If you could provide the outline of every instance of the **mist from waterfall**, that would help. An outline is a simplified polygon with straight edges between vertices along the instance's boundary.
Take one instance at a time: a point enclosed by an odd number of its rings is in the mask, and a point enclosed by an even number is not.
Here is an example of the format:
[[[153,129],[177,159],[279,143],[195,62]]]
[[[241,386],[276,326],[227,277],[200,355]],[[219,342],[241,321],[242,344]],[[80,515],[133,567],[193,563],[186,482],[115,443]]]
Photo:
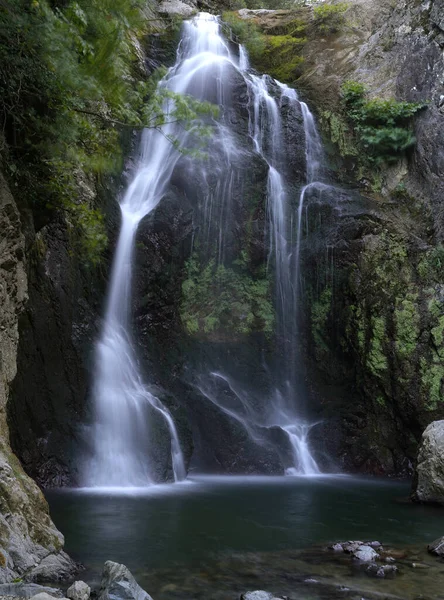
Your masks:
[[[230,418],[241,424],[256,443],[263,443],[262,429],[280,428],[291,444],[287,474],[318,474],[319,468],[310,450],[309,440],[310,424],[304,420],[298,395],[297,320],[299,296],[301,222],[305,193],[318,177],[322,160],[322,150],[313,117],[305,103],[300,103],[295,91],[266,75],[260,76],[249,70],[247,51],[241,46],[237,49],[223,38],[218,17],[201,13],[184,23],[176,62],[160,84],[177,93],[189,94],[200,100],[209,101],[224,108],[230,100],[229,74],[235,71],[248,90],[249,133],[253,151],[266,162],[268,170],[267,180],[268,264],[275,282],[276,337],[283,345],[282,383],[266,401],[266,410],[255,411],[250,392],[243,390],[232,376],[219,371],[204,374],[197,385],[204,397],[215,404]],[[245,151],[237,146],[229,124],[221,118],[214,126],[213,146],[217,146],[219,159],[211,172],[204,160],[184,159],[169,140],[170,135],[186,146],[189,134],[175,124],[166,125],[163,131],[147,130],[143,132],[135,174],[120,204],[122,222],[114,260],[103,326],[96,350],[96,365],[93,392],[94,407],[93,454],[85,469],[84,484],[88,486],[117,487],[149,485],[156,482],[155,466],[152,462],[151,441],[151,414],[160,415],[169,434],[171,450],[171,464],[176,482],[186,478],[186,468],[175,423],[169,410],[148,388],[140,370],[131,333],[131,297],[133,258],[136,233],[141,220],[154,210],[167,191],[174,170],[181,159],[190,185],[197,170],[209,184],[203,203],[204,222],[200,234],[203,246],[216,247],[217,263],[224,264],[233,191],[240,183],[239,165],[245,157]],[[282,109],[283,102],[302,111],[305,132],[306,178],[299,200],[299,209],[295,215],[287,179],[287,152],[283,132]],[[221,382],[229,387],[237,403],[227,407],[212,388],[213,382]]]

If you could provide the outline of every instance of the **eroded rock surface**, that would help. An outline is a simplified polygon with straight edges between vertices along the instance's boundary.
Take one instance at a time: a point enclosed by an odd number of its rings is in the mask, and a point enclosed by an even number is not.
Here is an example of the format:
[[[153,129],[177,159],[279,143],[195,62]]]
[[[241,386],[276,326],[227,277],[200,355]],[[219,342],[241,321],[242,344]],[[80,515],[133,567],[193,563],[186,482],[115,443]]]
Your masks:
[[[27,284],[25,254],[25,242],[19,212],[3,176],[0,175],[0,359],[0,583],[8,582],[18,577],[33,579],[32,573],[45,561],[52,560],[54,565],[61,568],[63,564],[68,565],[73,569],[74,565],[62,551],[64,540],[62,534],[56,529],[49,516],[47,504],[39,488],[24,472],[19,462],[10,449],[6,411],[11,383],[15,376],[17,368],[18,320],[27,299]]]
[[[444,420],[432,422],[423,433],[421,445],[419,450],[413,486],[413,492],[412,496],[414,500],[419,502],[440,504],[444,505]]]

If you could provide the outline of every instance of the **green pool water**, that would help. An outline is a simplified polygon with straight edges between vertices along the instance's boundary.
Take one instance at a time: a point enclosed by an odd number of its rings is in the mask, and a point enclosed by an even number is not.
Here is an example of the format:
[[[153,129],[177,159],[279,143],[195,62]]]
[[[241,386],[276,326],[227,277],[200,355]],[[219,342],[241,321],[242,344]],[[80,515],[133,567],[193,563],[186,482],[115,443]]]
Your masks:
[[[296,598],[318,598],[349,597],[317,590],[314,583],[305,588],[307,578],[346,586],[349,581],[365,590],[378,590],[407,598],[444,598],[444,564],[424,553],[427,543],[444,534],[444,509],[414,505],[408,502],[409,484],[390,481],[334,476],[315,478],[272,478],[196,477],[183,484],[133,490],[56,490],[47,493],[53,519],[65,536],[67,552],[87,567],[82,577],[94,584],[98,583],[104,560],[111,560],[125,563],[155,600],[203,598],[237,599],[240,592],[250,589],[270,589],[276,593],[290,593]],[[394,581],[376,581],[356,569],[348,557],[337,557],[321,549],[333,540],[377,540],[396,548],[407,549],[407,555],[400,565],[400,574]],[[408,565],[414,560],[424,562],[424,568],[416,571]],[[427,595],[421,594],[427,580]]]

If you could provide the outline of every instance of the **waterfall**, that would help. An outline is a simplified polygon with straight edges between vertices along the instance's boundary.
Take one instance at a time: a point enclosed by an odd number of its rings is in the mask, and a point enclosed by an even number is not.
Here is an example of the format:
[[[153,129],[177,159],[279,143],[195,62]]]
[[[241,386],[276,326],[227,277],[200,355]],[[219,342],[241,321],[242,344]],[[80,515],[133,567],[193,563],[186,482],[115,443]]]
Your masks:
[[[186,477],[186,470],[175,423],[167,407],[147,389],[140,373],[130,333],[130,316],[133,252],[136,233],[140,221],[153,210],[164,196],[174,168],[181,156],[169,138],[173,137],[185,146],[189,134],[177,125],[169,124],[160,132],[154,129],[144,129],[140,146],[137,170],[120,205],[122,221],[112,270],[110,287],[102,332],[96,350],[96,364],[93,391],[95,418],[92,434],[93,446],[93,457],[86,466],[84,484],[94,486],[144,486],[155,482],[154,467],[150,460],[149,444],[150,438],[149,415],[153,410],[162,416],[170,435],[172,468],[176,482]],[[224,62],[229,56],[227,45],[217,33],[219,26],[212,17],[201,16],[197,22],[185,22],[181,41],[175,65],[160,84],[175,93],[188,93],[199,99],[205,99],[205,80],[216,75],[223,76]],[[163,109],[168,113],[170,106],[167,100]],[[222,97],[215,97],[216,103],[222,103]]]
[[[286,435],[290,448],[289,474],[317,474],[319,469],[310,451],[308,439],[310,425],[304,421],[298,409],[296,359],[298,342],[297,317],[301,227],[305,193],[318,177],[322,160],[322,149],[313,118],[307,106],[299,101],[295,91],[267,76],[259,76],[250,71],[247,53],[243,47],[237,48],[223,38],[218,17],[200,12],[195,18],[184,22],[176,62],[160,84],[173,92],[189,94],[200,100],[210,101],[224,109],[229,106],[230,86],[227,82],[234,74],[248,91],[249,134],[253,151],[267,164],[268,265],[274,274],[275,284],[276,334],[283,344],[282,389],[276,389],[267,402],[266,411],[254,412],[250,397],[222,372],[209,372],[208,380],[225,383],[239,402],[238,406],[225,406],[204,381],[199,388],[204,397],[219,406],[227,416],[242,424],[255,441],[262,444],[262,430],[278,428]],[[169,433],[174,480],[178,481],[186,478],[186,468],[175,423],[167,407],[149,391],[140,371],[131,334],[131,297],[133,254],[138,225],[158,204],[167,191],[174,170],[180,161],[185,173],[186,185],[192,186],[197,173],[207,184],[207,192],[199,207],[203,214],[200,234],[203,247],[214,248],[218,264],[224,263],[232,195],[239,183],[241,159],[247,154],[238,147],[230,119],[224,115],[215,125],[213,144],[218,157],[211,171],[202,160],[183,158],[168,138],[175,137],[181,145],[186,145],[190,134],[176,124],[165,125],[163,133],[149,128],[143,132],[134,176],[120,204],[122,221],[115,255],[102,331],[96,349],[96,365],[93,392],[95,418],[92,436],[94,451],[85,472],[85,484],[93,486],[145,486],[156,482],[155,466],[152,462],[150,421],[153,414],[160,415]],[[298,213],[294,215],[287,177],[288,168],[281,107],[284,101],[302,112],[305,126],[306,180],[300,195]],[[297,231],[295,244],[293,229],[295,222]],[[170,109],[166,100],[165,111]]]
[[[310,451],[308,437],[311,426],[303,421],[297,407],[297,347],[299,342],[297,324],[299,298],[297,284],[300,267],[300,248],[302,211],[305,191],[319,173],[322,159],[322,146],[313,117],[306,104],[299,101],[296,91],[266,75],[261,77],[250,75],[250,87],[252,99],[252,109],[250,115],[250,129],[256,150],[262,155],[269,165],[268,178],[268,197],[267,201],[269,226],[269,261],[273,261],[275,274],[275,287],[277,326],[277,334],[283,346],[282,351],[283,366],[281,371],[284,382],[283,390],[276,389],[274,397],[270,399],[270,409],[263,424],[268,427],[279,426],[286,432],[292,451],[293,465],[286,470],[288,475],[320,473],[319,468]],[[292,209],[285,177],[286,157],[281,109],[284,98],[292,105],[298,104],[302,111],[305,135],[307,184],[303,186],[300,196],[297,219],[296,250],[294,254],[291,242]],[[273,86],[281,91],[280,99],[276,99],[276,90],[272,93]]]

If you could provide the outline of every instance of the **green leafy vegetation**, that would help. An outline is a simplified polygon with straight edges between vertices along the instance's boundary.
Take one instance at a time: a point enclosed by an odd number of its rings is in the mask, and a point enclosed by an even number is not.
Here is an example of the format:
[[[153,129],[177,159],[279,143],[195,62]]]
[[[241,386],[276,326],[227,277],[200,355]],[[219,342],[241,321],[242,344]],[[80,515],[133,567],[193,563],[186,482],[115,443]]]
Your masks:
[[[156,92],[156,78],[146,79],[138,42],[150,28],[142,9],[145,3],[141,0],[79,0],[75,1],[17,0],[3,0],[0,4],[0,115],[3,133],[0,143],[5,171],[14,186],[33,210],[38,222],[44,223],[56,209],[69,213],[68,221],[77,235],[85,262],[92,265],[97,263],[106,244],[104,221],[89,191],[106,175],[120,173],[122,166],[122,141],[133,128],[151,127],[162,128],[167,122],[180,121],[187,129],[192,129],[198,139],[209,131],[198,118],[212,113],[213,108],[167,91]]]
[[[346,20],[344,14],[347,10],[350,4],[343,2],[335,4],[329,4],[325,3],[315,7],[313,11],[314,15],[314,23],[316,28],[322,32],[332,34],[340,31],[345,24]]]
[[[420,330],[420,317],[418,311],[418,294],[407,293],[404,298],[396,298],[395,323],[396,327],[395,334],[395,347],[400,360],[409,360],[417,347]]]
[[[223,18],[235,36],[247,49],[251,62],[259,71],[267,73],[282,82],[289,83],[294,82],[298,75],[298,71],[304,60],[300,53],[306,41],[305,33],[306,23],[296,18],[291,20],[276,33],[263,33],[253,19],[242,19],[235,13],[228,12],[223,14]]]
[[[270,296],[270,284],[266,277],[253,278],[248,272],[245,255],[230,267],[219,264],[214,260],[203,266],[195,253],[186,264],[187,277],[182,286],[181,319],[188,333],[192,335],[201,334],[216,334],[220,332],[229,332],[237,334],[246,334],[256,331],[261,331],[268,335],[272,334],[274,321],[274,312]]]
[[[292,9],[299,6],[304,6],[308,4],[312,4],[315,0],[229,0],[223,4],[231,11],[233,11],[245,8],[250,9],[267,9],[271,10]]]
[[[366,86],[354,81],[346,81],[342,87],[342,98],[346,116],[352,124],[357,143],[367,154],[369,161],[375,164],[390,163],[396,162],[410,148],[414,145],[416,140],[412,130],[411,119],[426,105],[417,103],[401,102],[393,100],[374,99],[368,100]]]

